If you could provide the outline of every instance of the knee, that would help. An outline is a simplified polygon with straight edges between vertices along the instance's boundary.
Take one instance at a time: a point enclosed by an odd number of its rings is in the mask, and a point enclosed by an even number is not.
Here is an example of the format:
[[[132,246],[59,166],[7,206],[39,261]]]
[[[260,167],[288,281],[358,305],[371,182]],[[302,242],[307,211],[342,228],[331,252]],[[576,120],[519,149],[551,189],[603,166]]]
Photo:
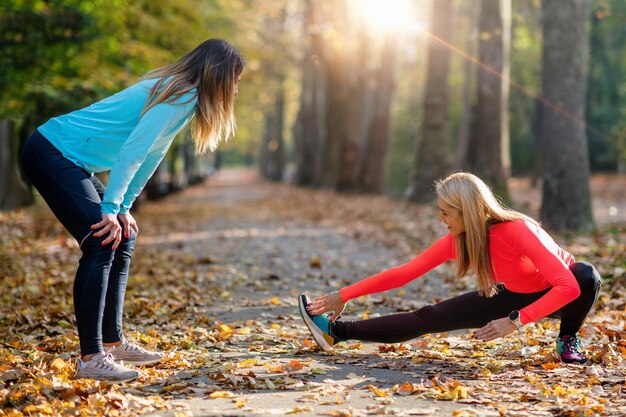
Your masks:
[[[416,316],[421,320],[430,320],[434,318],[436,314],[437,310],[437,307],[433,305],[427,305],[415,311]]]
[[[103,241],[104,242],[108,235],[101,236],[96,238],[93,234],[97,232],[96,230],[91,230],[79,243],[80,249],[84,252],[89,252],[100,249],[100,248],[111,245],[110,243],[107,245],[103,245]]]
[[[103,245],[103,242],[107,239],[109,235],[108,234],[98,237],[93,236],[98,231],[93,230],[79,242],[80,247],[83,252],[96,250],[103,247],[110,247],[112,244],[112,242],[107,244],[108,245]],[[123,231],[120,243],[119,248],[123,248],[123,250],[132,251],[134,247],[136,240],[136,233],[131,227],[130,232],[128,237],[125,237]]]
[[[598,292],[602,281],[600,276],[595,267],[591,263],[582,261],[580,262],[576,262],[570,266],[570,270],[574,275],[580,287],[581,292],[592,291]]]

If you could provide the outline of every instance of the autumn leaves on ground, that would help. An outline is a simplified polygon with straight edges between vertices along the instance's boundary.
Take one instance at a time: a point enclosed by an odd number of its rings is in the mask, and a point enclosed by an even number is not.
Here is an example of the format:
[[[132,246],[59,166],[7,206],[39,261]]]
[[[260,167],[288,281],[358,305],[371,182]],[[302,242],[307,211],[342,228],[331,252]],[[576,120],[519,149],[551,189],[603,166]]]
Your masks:
[[[157,202],[144,203],[136,217],[141,228],[126,299],[126,334],[145,345],[168,353],[159,366],[142,368],[142,376],[134,382],[118,385],[73,379],[78,343],[73,322],[71,290],[79,249],[43,205],[0,215],[0,274],[3,280],[0,307],[0,415],[103,415],[122,416],[140,414],[157,416],[294,414],[302,416],[425,415],[515,415],[626,415],[626,333],[625,314],[626,222],[604,218],[594,235],[556,235],[557,241],[580,259],[593,262],[605,279],[599,303],[581,333],[591,362],[585,366],[562,365],[553,354],[557,322],[546,319],[502,340],[484,343],[471,339],[468,331],[433,335],[402,344],[387,345],[344,342],[329,354],[318,350],[298,316],[295,296],[302,291],[314,297],[409,259],[445,230],[437,223],[434,206],[412,204],[383,197],[344,195],[259,182],[250,171],[225,171],[203,184]],[[352,301],[343,317],[362,318],[412,309],[473,288],[472,279],[456,280],[448,264],[401,289]],[[606,208],[614,214],[626,210],[608,189],[616,183],[604,180],[593,181],[594,207]],[[521,184],[514,184],[514,194],[527,212],[536,209],[535,196]]]

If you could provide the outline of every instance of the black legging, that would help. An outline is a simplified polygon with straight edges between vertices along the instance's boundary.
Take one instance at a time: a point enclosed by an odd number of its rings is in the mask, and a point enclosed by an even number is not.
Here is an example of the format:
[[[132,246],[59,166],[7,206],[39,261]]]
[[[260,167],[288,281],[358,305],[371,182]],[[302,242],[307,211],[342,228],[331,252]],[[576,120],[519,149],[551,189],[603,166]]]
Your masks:
[[[56,216],[77,241],[82,252],[73,288],[74,306],[82,355],[95,354],[103,351],[102,343],[110,343],[122,340],[123,336],[122,322],[124,299],[128,278],[128,274],[136,238],[135,231],[131,228],[129,237],[122,236],[121,244],[112,252],[112,244],[101,246],[106,236],[94,237],[90,226],[102,220],[100,202],[105,191],[105,187],[95,176],[64,157],[43,135],[37,131],[25,142],[22,153],[22,165],[26,174]]]
[[[425,334],[443,332],[461,329],[479,328],[484,326],[490,321],[508,316],[511,311],[521,309],[543,296],[549,289],[535,293],[516,293],[508,290],[500,284],[498,294],[490,298],[483,297],[476,291],[464,294],[433,305],[428,305],[412,312],[394,314],[366,320],[354,321],[336,321],[332,328],[334,336],[342,340],[352,339],[356,340],[389,343],[403,342]],[[579,297],[548,316],[561,319],[561,323],[559,336],[568,335],[576,335],[587,315],[597,300],[601,283],[601,278],[594,266],[587,262],[577,262],[569,266],[577,280],[581,290]]]

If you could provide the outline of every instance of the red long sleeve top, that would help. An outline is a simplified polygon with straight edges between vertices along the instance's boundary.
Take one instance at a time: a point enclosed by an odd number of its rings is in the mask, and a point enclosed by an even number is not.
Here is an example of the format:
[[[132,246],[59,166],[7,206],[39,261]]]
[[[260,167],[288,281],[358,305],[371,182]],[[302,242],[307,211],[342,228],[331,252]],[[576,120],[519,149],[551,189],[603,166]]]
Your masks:
[[[575,260],[573,256],[558,246],[550,236],[540,227],[522,220],[516,220],[495,224],[490,227],[490,257],[496,283],[503,283],[509,291],[524,293],[538,292],[550,288],[541,298],[520,310],[521,322],[525,324],[547,316],[580,296],[580,289],[576,280],[569,267]],[[340,295],[344,302],[357,297],[400,287],[417,278],[446,261],[456,259],[454,237],[448,233],[408,263],[386,270],[340,290]]]

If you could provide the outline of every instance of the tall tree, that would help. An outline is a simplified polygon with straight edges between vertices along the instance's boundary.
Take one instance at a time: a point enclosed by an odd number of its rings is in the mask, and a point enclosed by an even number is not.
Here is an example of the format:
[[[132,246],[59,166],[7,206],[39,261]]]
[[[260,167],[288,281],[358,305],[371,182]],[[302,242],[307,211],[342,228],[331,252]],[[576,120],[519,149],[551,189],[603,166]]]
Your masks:
[[[325,115],[326,139],[323,149],[323,166],[320,186],[340,190],[351,190],[356,189],[359,171],[359,151],[361,135],[364,131],[361,127],[365,121],[362,115],[368,56],[368,49],[365,41],[363,24],[353,20],[348,10],[349,6],[346,0],[335,0],[315,2],[316,7],[321,9],[320,24],[326,28],[323,38],[324,44],[320,51],[324,74]]]
[[[466,57],[464,64],[464,80],[462,96],[462,105],[457,142],[457,150],[454,165],[455,169],[461,170],[465,169],[466,162],[470,139],[472,101],[474,81],[475,67],[473,60]],[[463,12],[467,17],[468,23],[468,27],[466,52],[469,57],[474,57],[477,43],[478,20],[479,4],[475,2],[466,2]]]
[[[431,201],[435,198],[433,182],[447,174],[451,166],[451,140],[449,128],[448,103],[448,79],[450,52],[439,41],[449,42],[450,36],[450,0],[438,0],[433,3],[431,36],[432,40],[429,47],[428,56],[427,83],[424,100],[423,121],[421,132],[421,139],[418,149],[416,161],[416,172],[409,199],[413,201],[425,202]]]
[[[266,178],[273,181],[282,181],[285,164],[285,155],[283,131],[284,131],[285,93],[286,66],[283,58],[278,60],[275,53],[271,56],[267,57],[263,66],[266,78],[270,87],[266,98],[267,104],[264,117],[265,121],[262,141],[261,145],[259,166],[261,174]],[[285,24],[286,14],[286,5],[283,3],[276,8],[273,14],[265,16],[263,26],[273,28],[265,33],[269,36],[265,43],[280,51],[284,51]]]
[[[607,170],[624,169],[626,161],[626,150],[624,140],[626,121],[624,117],[626,110],[626,87],[626,56],[624,52],[626,44],[626,26],[623,22],[626,18],[626,3],[622,0],[605,0],[603,1],[594,1],[591,15],[590,36],[590,62],[589,67],[586,112],[591,170]]]
[[[0,212],[9,210],[30,204],[33,200],[33,196],[30,190],[22,180],[17,160],[17,141],[14,135],[13,128],[13,124],[9,119],[0,120]]]
[[[363,150],[361,160],[361,168],[359,178],[360,190],[368,192],[377,192],[381,189],[383,178],[384,163],[390,136],[390,109],[394,83],[394,74],[396,55],[396,39],[392,32],[385,34],[382,46],[380,61],[373,77],[373,92],[371,117],[366,117],[369,121],[363,140]]]
[[[480,65],[477,83],[477,103],[474,109],[473,127],[469,155],[470,169],[491,186],[495,193],[505,200],[509,200],[507,182],[510,172],[509,127],[508,115],[509,89],[510,10],[510,0],[482,0],[479,26],[480,38],[479,53]]]
[[[311,0],[307,0],[304,5],[304,18],[305,46],[302,61],[302,85],[299,110],[294,127],[294,133],[296,168],[294,176],[294,183],[301,185],[319,185],[321,181],[323,146],[325,142],[325,122],[323,118],[324,98],[324,82],[321,59],[323,45],[321,37],[321,30],[318,22],[320,18],[314,7]]]
[[[589,13],[589,0],[572,0],[565,2],[543,0],[542,5],[543,47],[542,95],[546,100],[541,119],[540,138],[543,149],[543,189],[541,213],[541,219],[547,227],[555,230],[568,229],[589,229],[593,227],[589,183],[589,163],[586,134],[584,125],[586,82],[584,74],[587,46],[585,28]]]

